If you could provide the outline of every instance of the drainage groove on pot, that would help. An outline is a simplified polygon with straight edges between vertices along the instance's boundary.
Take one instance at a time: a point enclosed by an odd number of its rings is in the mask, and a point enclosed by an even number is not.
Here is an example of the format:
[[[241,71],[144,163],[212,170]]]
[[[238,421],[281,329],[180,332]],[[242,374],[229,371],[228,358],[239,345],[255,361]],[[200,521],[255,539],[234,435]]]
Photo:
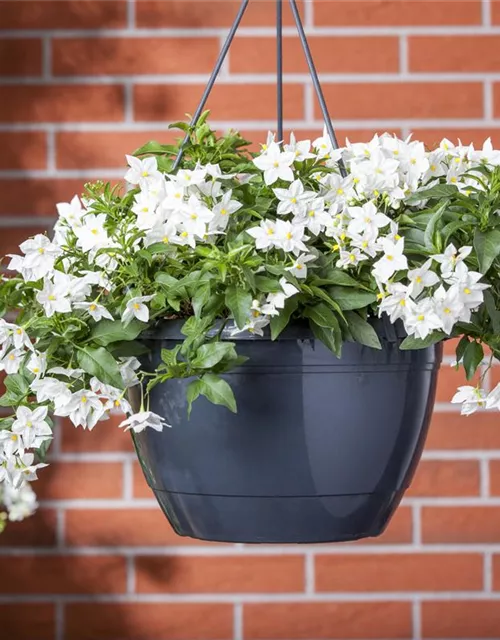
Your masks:
[[[411,480],[422,451],[431,416],[442,349],[441,343],[415,352],[398,350],[401,338],[386,336],[379,326],[383,348],[379,351],[354,343],[345,343],[341,359],[337,359],[322,343],[314,339],[307,326],[296,324],[287,329],[277,341],[245,334],[233,337],[239,353],[250,358],[244,365],[224,376],[232,385],[239,409],[236,415],[199,397],[188,420],[185,390],[190,379],[174,379],[154,388],[150,397],[150,409],[163,416],[172,427],[160,433],[149,429],[133,436],[142,469],[160,505],[178,535],[217,541],[257,543],[305,543],[345,541],[382,534]],[[143,363],[152,370],[159,364],[161,348],[171,349],[182,340],[178,321],[169,321],[147,343],[152,353]]]

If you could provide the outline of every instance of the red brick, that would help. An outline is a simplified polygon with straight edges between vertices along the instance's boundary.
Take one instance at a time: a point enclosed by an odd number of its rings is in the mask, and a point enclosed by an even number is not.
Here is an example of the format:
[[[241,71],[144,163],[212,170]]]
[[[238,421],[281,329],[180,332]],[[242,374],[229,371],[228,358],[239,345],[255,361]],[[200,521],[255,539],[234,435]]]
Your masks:
[[[438,382],[436,394],[436,402],[450,403],[457,390],[458,387],[464,385],[474,385],[478,383],[480,378],[480,374],[479,370],[471,380],[467,381],[464,370],[461,366],[457,369],[447,364],[443,364],[439,372]]]
[[[314,17],[316,26],[348,26],[363,27],[408,26],[481,25],[481,0],[330,0],[314,0]]]
[[[53,71],[56,76],[101,75],[169,74],[196,73],[207,73],[212,70],[219,51],[219,44],[217,38],[147,38],[73,38],[55,39],[52,46],[53,62]]]
[[[120,86],[88,85],[72,85],[63,85],[32,86],[28,85],[0,86],[0,123],[42,122],[107,122],[123,120],[124,110],[124,89]]]
[[[120,168],[125,166],[125,154],[129,154],[152,139],[164,144],[173,144],[176,139],[181,137],[181,132],[151,130],[153,131],[121,132],[63,132],[56,134],[56,161],[59,169],[69,169]]]
[[[69,594],[124,593],[126,588],[126,576],[125,559],[117,556],[66,556],[8,556],[2,558],[0,565],[0,593],[7,594]]]
[[[352,543],[346,543],[350,546],[355,545],[369,545],[395,544],[408,543],[412,541],[412,512],[410,507],[400,506],[395,513],[390,521],[386,530],[379,537],[362,539]]]
[[[397,72],[399,68],[399,46],[397,37],[379,36],[356,37],[352,36],[337,36],[335,37],[312,37],[308,39],[317,70],[324,73],[382,73]],[[236,39],[230,50],[230,71],[234,73],[259,73],[274,72],[276,68],[276,42],[274,37],[261,37],[259,38],[244,38]],[[300,41],[297,37],[284,37],[284,73],[308,73],[308,68]],[[345,55],[347,50],[350,55]]]
[[[121,463],[83,462],[58,462],[52,465],[41,475],[36,487],[38,498],[48,500],[95,499],[108,499],[121,498],[123,494],[123,468]]]
[[[115,0],[111,2],[107,0],[44,0],[43,4],[36,0],[2,0],[2,14],[1,29],[89,29],[118,28],[126,26],[126,0]]]
[[[2,38],[0,41],[0,76],[40,76],[42,72],[42,43],[40,39],[22,39]]]
[[[2,198],[0,202],[0,214],[11,215],[17,214],[21,215],[25,214],[52,217],[57,215],[56,203],[70,201],[75,194],[81,195],[85,190],[84,185],[92,178],[78,179],[61,179],[31,178],[29,179],[9,179],[0,181],[0,187],[2,191]],[[106,180],[106,176],[101,176],[101,180]]]
[[[500,0],[490,0],[490,7],[492,24],[496,25],[500,24]]]
[[[19,227],[1,228],[0,237],[0,257],[2,257],[12,253],[19,253],[19,245],[28,238],[39,233],[44,233],[47,229],[47,224],[46,226],[34,227]]]
[[[196,544],[208,544],[188,538],[178,536],[172,529],[169,523],[159,507],[150,508],[96,509],[70,509],[66,511],[65,520],[66,544],[72,546],[154,546]]]
[[[66,629],[65,640],[127,640],[222,640],[230,640],[233,636],[233,606],[229,604],[162,604],[140,603],[106,604],[99,603],[79,604],[67,604],[65,610]]]
[[[56,515],[55,511],[48,509],[38,509],[34,515],[19,522],[9,522],[5,530],[0,536],[0,548],[7,547],[47,547],[56,545]],[[38,485],[40,480],[33,484],[33,488],[38,495]]]
[[[364,603],[288,603],[244,604],[244,637],[249,640],[307,640],[314,638],[318,640],[329,639],[372,639],[411,638],[411,605],[407,603],[383,602]]]
[[[479,465],[477,461],[454,461],[426,460],[420,462],[415,476],[407,495],[411,497],[432,497],[475,496],[479,495],[480,487]]]
[[[422,629],[424,638],[461,638],[465,639],[478,638],[500,638],[500,607],[498,602],[490,601],[467,601],[462,600],[454,602],[422,602]]]
[[[455,506],[451,507],[422,507],[422,538],[425,543],[496,543],[500,542],[500,508],[491,506]]]
[[[304,591],[304,556],[280,555],[282,556],[209,556],[178,556],[164,557],[144,556],[136,558],[136,590],[141,593],[287,593]]]
[[[0,155],[0,170],[35,169],[42,169],[46,168],[46,151],[47,147],[46,134],[42,132],[6,132],[2,131],[0,134],[0,147],[3,151]]]
[[[38,640],[54,640],[55,634],[55,605],[47,603],[11,603],[7,604],[0,604],[0,618],[2,629],[2,633],[7,640],[27,640],[27,638],[32,638]]]
[[[493,86],[493,91],[494,113],[494,117],[498,117],[500,113],[500,83],[494,83]]]
[[[211,0],[210,5],[210,11],[207,11],[206,0],[191,0],[188,6],[184,0],[136,0],[136,23],[138,27],[203,28],[229,27],[233,21],[241,4],[240,0]],[[248,6],[241,23],[241,27],[274,26],[276,17],[275,6],[274,2],[268,0],[260,1],[252,0]],[[288,3],[284,2],[283,7],[283,24],[287,26],[295,24]],[[297,3],[301,11],[303,3],[299,0]]]
[[[418,82],[408,83],[387,83],[323,84],[324,93],[333,119],[378,119],[416,118],[421,119],[483,117],[483,89],[481,83],[442,82],[438,83]],[[321,117],[319,107],[316,103],[315,108],[316,117]]]
[[[276,87],[272,85],[224,85],[219,83],[214,88],[207,103],[207,108],[211,110],[211,116],[213,120],[231,119],[236,120],[245,120],[274,119],[276,108]],[[134,111],[135,119],[141,121],[159,121],[186,120],[185,113],[193,113],[200,99],[204,87],[200,85],[135,85],[134,90]],[[303,87],[299,85],[285,85],[284,92],[287,109],[287,119],[301,119],[304,115]]]
[[[487,449],[500,449],[500,431],[497,413],[491,413],[481,412],[467,418],[458,414],[460,413],[434,413],[426,445],[427,449],[446,449],[461,450],[476,449],[480,450]]]
[[[496,496],[500,496],[500,460],[491,460],[489,463],[490,489],[490,494]]]
[[[457,36],[413,36],[408,39],[409,55],[409,69],[413,72],[492,72],[500,70],[500,37],[482,34],[470,36],[463,35]]]
[[[69,420],[62,420],[61,437],[61,447],[63,452],[81,453],[82,452],[134,452],[132,440],[130,434],[117,427],[124,418],[122,415],[113,415],[109,420],[98,423],[92,431],[88,431],[74,427]]]
[[[316,591],[347,592],[375,592],[384,591],[389,592],[430,591],[466,591],[481,590],[483,586],[483,557],[479,554],[415,554],[367,555],[317,555],[315,564],[316,584]]]
[[[493,589],[496,591],[500,591],[500,555],[497,554],[493,556]]]

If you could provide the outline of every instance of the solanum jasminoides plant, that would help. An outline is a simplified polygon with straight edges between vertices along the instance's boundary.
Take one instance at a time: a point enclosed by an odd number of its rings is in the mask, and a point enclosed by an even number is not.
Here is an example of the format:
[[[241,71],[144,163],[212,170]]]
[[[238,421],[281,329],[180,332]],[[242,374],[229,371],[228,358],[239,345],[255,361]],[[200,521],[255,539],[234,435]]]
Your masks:
[[[246,142],[234,131],[220,138],[208,127],[205,114],[195,127],[177,123],[189,136],[179,168],[173,166],[180,147],[149,143],[128,157],[127,190],[100,183],[88,184],[84,196],[57,206],[59,218],[51,235],[37,235],[21,244],[21,255],[11,256],[1,288],[0,368],[6,372],[6,391],[0,401],[6,412],[0,423],[0,478],[9,493],[35,478],[52,438],[51,415],[68,417],[75,426],[92,429],[114,409],[128,414],[121,426],[138,431],[150,427],[161,431],[166,421],[148,410],[148,390],[170,378],[189,378],[187,411],[199,395],[236,412],[235,398],[223,373],[243,363],[234,343],[222,338],[222,329],[278,337],[290,322],[300,319],[309,323],[314,336],[340,357],[343,341],[354,341],[378,350],[381,341],[372,320],[382,315],[403,325],[407,335],[400,348],[415,350],[458,335],[457,359],[471,380],[484,358],[483,344],[495,358],[500,355],[500,155],[487,140],[481,151],[444,140],[437,149],[427,152],[422,143],[384,135],[334,151],[326,134],[314,141],[281,143],[270,134],[260,153],[250,154]],[[162,365],[154,372],[143,371],[138,357],[145,352],[140,337],[159,323],[182,318],[184,342],[172,350],[162,351]],[[500,408],[500,386],[489,393],[473,385],[461,387],[452,401],[462,403],[462,413],[470,414],[479,407]],[[135,414],[127,398],[127,389],[141,383],[143,405]]]

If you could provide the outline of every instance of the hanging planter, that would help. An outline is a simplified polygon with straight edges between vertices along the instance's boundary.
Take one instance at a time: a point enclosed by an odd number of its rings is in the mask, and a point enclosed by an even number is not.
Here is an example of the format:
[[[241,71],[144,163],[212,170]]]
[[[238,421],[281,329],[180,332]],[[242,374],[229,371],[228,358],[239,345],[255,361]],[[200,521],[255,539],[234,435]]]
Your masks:
[[[36,478],[52,438],[51,414],[67,417],[77,427],[94,429],[115,410],[128,414],[120,426],[131,430],[144,474],[177,533],[205,539],[241,542],[320,542],[348,540],[381,534],[411,481],[429,427],[443,340],[458,336],[457,357],[470,380],[484,359],[483,343],[495,358],[500,356],[500,153],[487,141],[481,151],[446,141],[429,153],[421,143],[385,135],[366,143],[338,147],[294,0],[290,2],[325,122],[325,135],[313,141],[282,140],[281,0],[277,0],[278,98],[278,136],[269,135],[259,154],[251,154],[238,132],[218,137],[208,124],[203,108],[249,0],[244,0],[191,124],[177,124],[185,138],[174,146],[151,142],[128,157],[127,192],[99,182],[87,185],[84,197],[58,206],[59,217],[52,238],[40,234],[19,245],[23,255],[12,256],[0,293],[2,313],[16,312],[15,321],[0,319],[0,369],[7,373],[1,406],[12,409],[0,421],[0,496],[12,520],[29,513],[36,504],[28,483]],[[488,394],[479,385],[462,386],[452,401],[462,403],[462,414],[500,406],[500,385]]]

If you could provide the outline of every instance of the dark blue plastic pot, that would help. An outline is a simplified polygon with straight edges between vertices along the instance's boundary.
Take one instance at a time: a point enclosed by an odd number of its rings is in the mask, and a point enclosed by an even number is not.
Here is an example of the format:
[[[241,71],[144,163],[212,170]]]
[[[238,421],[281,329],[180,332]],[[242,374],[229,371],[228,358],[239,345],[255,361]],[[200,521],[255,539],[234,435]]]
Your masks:
[[[380,351],[347,342],[340,360],[313,337],[307,326],[292,325],[273,343],[268,336],[261,338],[246,334],[234,337],[238,352],[250,360],[226,376],[236,395],[238,414],[199,398],[188,421],[185,389],[190,380],[172,380],[153,389],[150,409],[163,416],[172,427],[160,433],[150,430],[133,435],[138,455],[147,481],[177,534],[206,540],[255,543],[314,543],[352,540],[382,534],[411,481],[423,447],[431,416],[442,349],[440,344],[418,351],[399,351],[401,337],[380,323],[377,329],[384,348]],[[182,322],[167,321],[147,343],[152,352],[143,364],[152,369],[158,366],[161,348],[173,348],[183,337],[179,331]]]

